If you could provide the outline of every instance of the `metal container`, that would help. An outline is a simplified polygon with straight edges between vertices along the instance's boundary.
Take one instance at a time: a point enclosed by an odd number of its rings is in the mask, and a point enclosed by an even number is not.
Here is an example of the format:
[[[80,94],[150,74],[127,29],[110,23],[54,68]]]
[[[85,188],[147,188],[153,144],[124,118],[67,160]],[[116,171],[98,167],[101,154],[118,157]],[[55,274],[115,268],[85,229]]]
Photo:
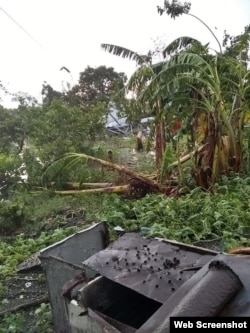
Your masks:
[[[49,295],[56,332],[63,333],[67,333],[71,332],[68,317],[67,299],[63,295],[63,289],[68,281],[74,278],[83,272],[83,268],[82,261],[87,258],[106,247],[109,241],[108,236],[107,226],[105,222],[101,222],[90,227],[44,249],[40,253],[40,258],[42,266],[45,272]],[[84,274],[90,279],[94,277],[96,273],[90,270],[85,270]]]
[[[143,237],[138,233],[124,233],[115,241],[109,244],[106,223],[100,223],[42,251],[41,260],[46,272],[56,331],[62,333],[143,333],[164,332],[169,330],[169,318],[175,314],[182,315],[189,315],[193,313],[197,315],[218,316],[250,316],[250,284],[249,280],[250,264],[250,256],[231,255],[173,241],[148,237]]]

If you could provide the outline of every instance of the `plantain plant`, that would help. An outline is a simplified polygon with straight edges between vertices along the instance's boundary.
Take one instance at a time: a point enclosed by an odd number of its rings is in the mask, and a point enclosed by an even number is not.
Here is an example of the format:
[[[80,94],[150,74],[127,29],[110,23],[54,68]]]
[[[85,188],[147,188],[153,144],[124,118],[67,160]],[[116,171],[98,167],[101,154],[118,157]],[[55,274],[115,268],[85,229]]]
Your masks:
[[[242,162],[244,119],[249,108],[250,75],[247,67],[250,37],[250,27],[246,27],[244,33],[239,36],[229,38],[231,45],[226,44],[229,35],[225,35],[223,42],[224,49],[216,36],[206,23],[196,16],[189,13],[191,7],[189,3],[180,4],[177,0],[170,2],[165,0],[163,8],[158,7],[159,15],[165,13],[173,18],[186,14],[198,19],[211,33],[218,43],[218,51],[210,50],[209,44],[203,45],[199,41],[187,36],[178,38],[169,44],[163,51],[163,61],[153,64],[151,51],[146,55],[142,56],[137,53],[119,46],[107,44],[102,44],[103,49],[113,54],[137,61],[139,67],[131,77],[126,88],[137,95],[137,101],[143,109],[148,105],[155,117],[156,163],[158,171],[163,169],[161,166],[164,161],[164,153],[166,148],[165,127],[166,118],[171,114],[180,118],[188,125],[186,129],[188,134],[191,138],[192,146],[200,145],[194,159],[195,163],[192,172],[197,185],[207,189],[213,185],[221,174],[229,174],[233,172],[240,172],[242,168]],[[182,114],[178,114],[179,106],[186,111]],[[164,178],[161,171],[160,177],[163,182]],[[199,134],[199,127],[203,132]]]

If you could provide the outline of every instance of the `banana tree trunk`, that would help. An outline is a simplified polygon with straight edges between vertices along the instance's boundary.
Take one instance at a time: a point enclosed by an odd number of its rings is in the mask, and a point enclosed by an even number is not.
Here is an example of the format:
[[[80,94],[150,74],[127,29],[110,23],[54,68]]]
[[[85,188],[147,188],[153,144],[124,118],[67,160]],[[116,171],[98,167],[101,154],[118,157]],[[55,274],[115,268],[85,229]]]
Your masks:
[[[235,154],[232,155],[234,156],[230,156],[230,160],[229,162],[234,172],[238,172],[241,170],[242,150],[243,140],[242,136],[243,130],[243,120],[241,100],[239,96],[235,96],[232,108],[232,115],[230,121],[232,127],[235,135],[236,141]]]
[[[155,130],[156,131],[155,136],[155,140],[156,140],[155,144],[156,162],[157,173],[160,174],[161,167],[164,154],[166,146],[165,139],[165,123],[162,117],[162,114],[160,101],[157,101],[157,105],[156,109],[157,113],[157,117],[156,118],[158,119]]]
[[[59,191],[55,191],[56,194],[65,195],[74,195],[81,194],[100,193],[124,193],[129,192],[130,186],[128,185],[123,185],[121,186],[114,186],[103,188],[98,188],[82,190],[77,190]]]
[[[165,148],[165,138],[164,127],[164,123],[165,122],[161,121],[157,124],[156,129],[156,141],[155,146],[156,160],[156,164],[157,170],[160,170],[162,161],[163,159]]]
[[[66,182],[62,184],[62,189],[65,190],[79,190],[85,188],[93,189],[98,188],[105,188],[113,186],[113,184],[111,183],[89,183],[71,182]],[[48,189],[56,186],[56,182],[51,182],[47,184]]]
[[[235,103],[234,117],[230,120],[226,112],[225,107],[222,101],[220,94],[217,100],[215,110],[206,114],[207,120],[205,135],[203,142],[205,146],[204,150],[197,156],[196,161],[195,176],[197,185],[203,187],[208,188],[215,183],[219,175],[223,174],[228,175],[232,170],[236,172],[240,171],[242,148],[242,131],[241,129],[242,125],[240,115],[240,105]]]
[[[205,137],[203,143],[203,147],[204,147],[200,153],[196,155],[195,161],[194,178],[195,176],[196,185],[207,189],[210,187],[212,179],[214,180],[217,176],[216,171],[217,173],[217,160],[218,156],[216,150],[217,143],[218,137],[218,130],[216,125],[215,127],[215,119],[210,111],[207,115],[207,123]]]
[[[122,174],[124,174],[128,176],[132,179],[137,179],[141,181],[143,183],[147,184],[150,189],[154,192],[159,193],[164,193],[166,189],[165,187],[153,180],[139,173],[133,171],[123,166],[106,161],[89,155],[83,154],[71,153],[73,154],[68,154],[67,158],[70,160],[83,159],[89,160],[98,163],[102,166],[109,168],[111,170],[117,171]]]

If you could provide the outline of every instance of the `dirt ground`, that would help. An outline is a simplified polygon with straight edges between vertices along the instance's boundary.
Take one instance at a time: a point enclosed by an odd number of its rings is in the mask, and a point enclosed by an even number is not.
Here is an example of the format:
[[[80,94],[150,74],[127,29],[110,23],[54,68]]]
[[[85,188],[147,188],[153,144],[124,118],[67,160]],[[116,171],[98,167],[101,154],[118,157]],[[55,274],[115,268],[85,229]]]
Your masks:
[[[2,301],[0,305],[0,313],[6,311],[13,309],[25,309],[25,305],[34,303],[37,300],[39,303],[39,299],[45,301],[48,297],[47,290],[44,273],[41,268],[36,268],[29,272],[23,272],[19,273],[13,278],[3,282],[3,286],[6,288],[6,292],[2,296]],[[32,306],[26,307],[28,308],[33,307]]]
[[[6,287],[6,292],[2,296],[2,301],[0,304],[0,322],[1,318],[5,312],[10,313],[16,313],[20,311],[24,314],[25,318],[25,331],[30,333],[35,332],[33,329],[36,319],[34,315],[35,310],[43,303],[48,303],[48,293],[44,274],[41,268],[36,268],[29,272],[18,273],[16,277],[8,280],[3,283],[4,287]]]

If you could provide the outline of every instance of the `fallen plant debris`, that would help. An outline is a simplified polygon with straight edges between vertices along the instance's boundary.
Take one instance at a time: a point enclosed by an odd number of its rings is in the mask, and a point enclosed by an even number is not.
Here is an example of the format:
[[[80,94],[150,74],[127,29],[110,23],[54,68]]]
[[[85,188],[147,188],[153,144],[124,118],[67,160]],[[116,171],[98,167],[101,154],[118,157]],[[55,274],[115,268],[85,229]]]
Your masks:
[[[72,168],[77,164],[82,162],[82,160],[90,160],[93,162],[100,164],[102,172],[105,167],[111,171],[116,171],[121,175],[125,175],[127,180],[128,184],[115,186],[111,183],[81,183],[67,182],[62,185],[63,190],[55,190],[55,194],[66,195],[96,193],[127,193],[127,197],[140,198],[150,193],[164,194],[168,196],[177,196],[179,191],[180,185],[166,185],[161,183],[155,179],[155,176],[147,176],[132,170],[122,165],[117,164],[84,154],[71,153],[65,155],[57,160],[47,167],[43,175],[43,176],[47,189],[56,186],[56,182],[45,182],[49,174],[57,173],[58,166],[60,166],[60,171]],[[185,162],[204,149],[204,145],[196,150],[184,156],[179,160],[169,165],[169,169],[171,171],[179,165]]]

